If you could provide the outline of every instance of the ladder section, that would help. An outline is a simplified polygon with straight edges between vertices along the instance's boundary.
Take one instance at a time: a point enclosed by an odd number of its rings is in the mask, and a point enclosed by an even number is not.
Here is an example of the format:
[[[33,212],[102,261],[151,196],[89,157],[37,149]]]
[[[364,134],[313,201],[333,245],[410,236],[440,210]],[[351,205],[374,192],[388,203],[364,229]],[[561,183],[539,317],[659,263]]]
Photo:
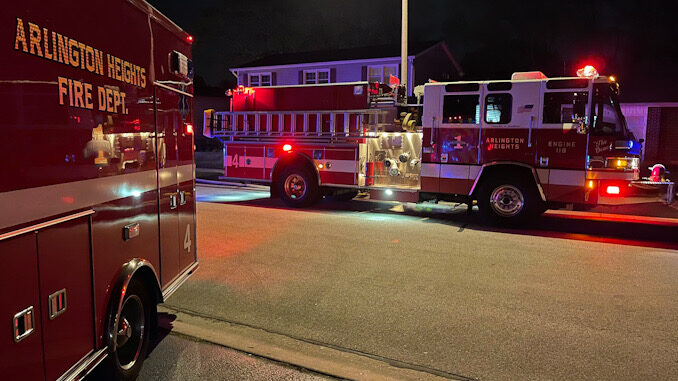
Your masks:
[[[240,140],[245,141],[269,141],[283,138],[299,140],[316,140],[336,142],[351,141],[362,138],[373,137],[375,133],[392,127],[394,123],[391,113],[386,109],[364,109],[362,110],[300,111],[253,111],[219,112],[212,110],[205,110],[204,115],[203,134],[208,137],[216,137],[223,138],[228,141]]]

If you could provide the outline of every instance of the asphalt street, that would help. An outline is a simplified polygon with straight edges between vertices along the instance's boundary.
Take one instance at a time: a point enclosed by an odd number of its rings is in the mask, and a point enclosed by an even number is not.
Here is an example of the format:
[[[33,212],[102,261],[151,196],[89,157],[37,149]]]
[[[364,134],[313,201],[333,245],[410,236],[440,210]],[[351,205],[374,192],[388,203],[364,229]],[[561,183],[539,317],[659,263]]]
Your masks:
[[[201,263],[199,271],[168,300],[167,306],[184,312],[251,327],[376,358],[437,375],[496,380],[594,379],[599,380],[671,380],[678,372],[678,250],[675,227],[640,224],[630,221],[593,221],[544,217],[522,230],[488,228],[477,223],[476,213],[467,214],[460,208],[353,201],[346,203],[326,201],[309,210],[291,210],[259,188],[198,186],[198,253]],[[195,351],[179,349],[171,354],[181,363]],[[151,358],[144,371],[156,369]]]

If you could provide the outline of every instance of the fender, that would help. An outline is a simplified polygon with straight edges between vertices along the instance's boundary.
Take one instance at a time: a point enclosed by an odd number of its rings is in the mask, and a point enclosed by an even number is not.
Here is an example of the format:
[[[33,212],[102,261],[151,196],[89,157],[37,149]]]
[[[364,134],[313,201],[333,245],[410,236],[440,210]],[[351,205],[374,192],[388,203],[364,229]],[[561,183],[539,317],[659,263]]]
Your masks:
[[[506,161],[496,161],[494,162],[486,163],[482,165],[480,170],[473,183],[468,195],[472,196],[477,186],[482,175],[484,169],[490,167],[501,165],[510,166],[517,166],[525,168],[530,170],[536,185],[539,191],[540,196],[542,201],[546,202],[546,198],[545,193],[542,186],[537,174],[536,169],[532,166],[520,162]]]
[[[109,319],[106,325],[107,330],[106,334],[106,344],[110,346],[114,341],[113,333],[118,331],[118,325],[123,303],[129,284],[134,277],[143,273],[147,276],[151,275],[154,281],[150,282],[152,289],[148,292],[156,298],[156,302],[160,303],[164,301],[157,273],[151,263],[145,259],[135,258],[123,265],[110,298],[107,317]]]
[[[319,186],[320,184],[320,177],[318,169],[315,164],[313,160],[306,154],[293,151],[289,153],[286,153],[282,156],[280,156],[273,166],[271,174],[271,183],[273,188],[279,174],[280,168],[278,168],[278,164],[284,161],[286,163],[291,162],[300,161],[304,163],[313,168]]]

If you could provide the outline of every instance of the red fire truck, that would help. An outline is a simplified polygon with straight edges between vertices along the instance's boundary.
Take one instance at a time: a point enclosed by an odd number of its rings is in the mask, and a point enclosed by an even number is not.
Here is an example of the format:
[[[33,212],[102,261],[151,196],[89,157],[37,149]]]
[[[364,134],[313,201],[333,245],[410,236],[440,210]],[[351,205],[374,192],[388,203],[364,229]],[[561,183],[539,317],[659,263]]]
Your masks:
[[[401,92],[384,85],[363,83],[255,88],[239,88],[232,92],[231,111],[224,112],[205,111],[203,134],[224,140],[225,179],[271,183],[271,195],[279,196],[290,206],[308,206],[325,194],[334,194],[342,198],[351,198],[359,192],[369,192],[370,198],[415,202],[443,200],[477,204],[483,215],[496,222],[522,221],[547,209],[571,204],[581,206],[620,201],[631,181],[638,179],[640,144],[628,130],[618,102],[619,85],[613,77],[599,76],[593,67],[585,67],[576,77],[550,78],[539,72],[515,73],[510,80],[442,83],[428,83],[415,89],[418,100],[415,104],[404,104]]]
[[[2,258],[0,325],[0,378],[8,380],[78,380],[100,362],[109,368],[105,373],[119,379],[135,379],[148,350],[149,335],[156,322],[156,306],[176,290],[197,267],[195,240],[194,153],[192,130],[192,91],[191,36],[142,0],[48,2],[31,0],[5,3],[0,21],[0,50],[3,64],[0,73],[0,102],[5,110],[0,122],[0,254]]]

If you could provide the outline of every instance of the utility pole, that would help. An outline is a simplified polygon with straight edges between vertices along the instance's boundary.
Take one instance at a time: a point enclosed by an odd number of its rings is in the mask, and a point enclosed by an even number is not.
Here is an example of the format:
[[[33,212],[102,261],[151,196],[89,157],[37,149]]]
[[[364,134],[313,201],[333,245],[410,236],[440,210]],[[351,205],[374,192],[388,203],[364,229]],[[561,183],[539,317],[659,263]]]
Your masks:
[[[402,16],[401,53],[401,84],[405,86],[407,96],[410,94],[407,92],[408,86],[408,19],[408,0],[402,0]]]

